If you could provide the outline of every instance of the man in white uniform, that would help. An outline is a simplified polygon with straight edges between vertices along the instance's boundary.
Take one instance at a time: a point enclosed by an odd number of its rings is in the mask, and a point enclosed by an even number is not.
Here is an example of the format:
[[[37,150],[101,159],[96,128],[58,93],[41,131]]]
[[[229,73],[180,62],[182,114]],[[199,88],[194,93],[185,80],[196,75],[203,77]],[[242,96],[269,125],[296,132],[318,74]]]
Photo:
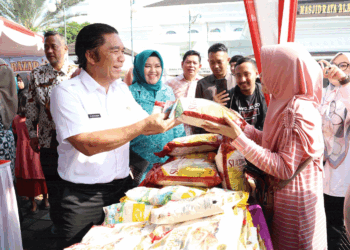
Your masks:
[[[148,115],[135,101],[126,84],[118,80],[124,60],[124,47],[116,29],[106,24],[92,24],[83,28],[77,36],[75,48],[79,66],[82,70],[79,76],[63,82],[52,91],[51,100],[51,111],[57,130],[59,160],[58,161],[58,172],[64,183],[61,195],[61,222],[58,226],[58,232],[62,239],[59,244],[60,249],[81,241],[81,239],[92,226],[101,224],[104,219],[103,207],[119,202],[120,198],[124,196],[126,191],[132,187],[132,180],[129,174],[129,141],[142,134],[148,135],[162,133],[175,126],[175,120],[165,120],[165,114]]]

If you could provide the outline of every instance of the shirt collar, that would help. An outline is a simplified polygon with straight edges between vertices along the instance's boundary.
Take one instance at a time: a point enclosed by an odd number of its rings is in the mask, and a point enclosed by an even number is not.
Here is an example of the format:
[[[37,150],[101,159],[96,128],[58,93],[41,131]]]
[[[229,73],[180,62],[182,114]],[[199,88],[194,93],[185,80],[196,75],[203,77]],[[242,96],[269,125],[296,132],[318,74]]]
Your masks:
[[[61,72],[65,75],[69,74],[68,73],[69,66],[69,62],[65,60],[65,61],[60,71],[58,71],[52,67],[52,66],[49,62],[48,65],[50,69],[51,67],[51,70],[55,72],[59,72],[59,73]]]
[[[213,75],[215,74],[211,74],[209,77],[211,78],[209,79],[211,82],[215,82],[217,80],[222,80],[223,79],[230,80],[231,77],[233,77],[232,74],[231,75],[228,71],[225,77],[226,78],[218,79]]]
[[[98,83],[83,69],[82,69],[80,74],[79,75],[80,79],[83,84],[88,90],[88,91],[92,92],[98,89],[105,91],[105,88]],[[118,85],[116,84],[120,84],[121,80],[120,78],[110,84],[109,88],[113,88],[113,89]]]
[[[188,81],[185,79],[183,72],[181,75],[177,76],[177,79],[181,81],[182,80]],[[200,77],[197,73],[194,81],[197,81],[201,78]]]

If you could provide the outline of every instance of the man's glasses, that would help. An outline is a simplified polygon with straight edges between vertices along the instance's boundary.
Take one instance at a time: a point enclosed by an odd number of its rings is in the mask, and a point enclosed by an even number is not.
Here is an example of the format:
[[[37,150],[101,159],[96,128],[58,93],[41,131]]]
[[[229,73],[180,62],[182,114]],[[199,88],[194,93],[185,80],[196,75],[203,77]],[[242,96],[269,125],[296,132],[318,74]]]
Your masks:
[[[344,71],[348,68],[350,64],[346,62],[340,62],[342,63],[337,64],[339,65],[332,63],[332,65],[336,65],[337,67],[343,71]]]

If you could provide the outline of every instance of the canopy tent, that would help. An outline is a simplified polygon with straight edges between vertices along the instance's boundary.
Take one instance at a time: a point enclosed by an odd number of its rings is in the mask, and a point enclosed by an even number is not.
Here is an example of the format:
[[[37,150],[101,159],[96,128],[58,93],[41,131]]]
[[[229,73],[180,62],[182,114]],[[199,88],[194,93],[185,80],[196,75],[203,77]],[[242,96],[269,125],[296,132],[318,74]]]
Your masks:
[[[3,17],[0,17],[0,57],[5,60],[7,64],[11,65],[13,71],[17,73],[22,72],[30,72],[31,70],[44,63],[46,63],[46,58],[44,52],[44,37],[35,33],[20,25],[14,22],[8,20]]]
[[[255,56],[259,72],[261,72],[261,63],[260,50],[262,46],[278,44],[288,42],[294,42],[296,21],[297,8],[298,0],[244,0],[249,27]],[[269,102],[269,96],[265,95],[267,103]]]
[[[0,17],[0,55],[3,57],[12,57],[35,56],[44,56],[44,40],[43,36],[37,34],[14,22],[8,20],[3,17]]]

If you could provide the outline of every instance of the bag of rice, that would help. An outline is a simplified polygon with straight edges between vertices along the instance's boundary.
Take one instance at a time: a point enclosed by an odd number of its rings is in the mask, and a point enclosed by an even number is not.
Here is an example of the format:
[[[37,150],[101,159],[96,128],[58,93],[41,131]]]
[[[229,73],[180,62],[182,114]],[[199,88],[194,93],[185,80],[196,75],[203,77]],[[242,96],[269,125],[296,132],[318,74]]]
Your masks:
[[[225,114],[234,121],[243,129],[247,123],[241,116],[239,113],[217,103],[216,102],[200,98],[188,98],[180,97],[174,105],[172,112],[169,117],[174,117],[183,123],[198,127],[202,127],[205,121],[210,121],[221,124],[227,125],[224,119]]]
[[[195,153],[214,151],[218,149],[220,145],[222,140],[222,136],[217,134],[200,134],[196,135],[193,135],[177,138],[170,142],[166,144],[161,152],[155,153],[155,155],[159,157],[172,156],[180,156]]]
[[[220,184],[222,180],[217,170],[214,162],[208,158],[196,158],[192,155],[186,155],[188,156],[176,157],[172,157],[168,159],[165,163],[161,164],[158,163],[154,164],[152,169],[148,173],[143,183],[141,183],[145,186],[153,185],[166,186],[182,185],[186,186],[207,187],[212,187]],[[209,153],[212,154],[216,153]]]
[[[126,196],[130,199],[138,202],[142,202],[148,205],[155,205],[153,206],[161,205],[165,205],[169,200],[175,201],[184,199],[198,197],[206,192],[197,188],[188,187],[178,185],[180,186],[170,186],[164,187],[160,189],[155,188],[139,187],[134,188],[126,192]]]
[[[103,225],[132,222],[141,222],[148,221],[150,215],[151,209],[155,207],[151,205],[146,205],[145,203],[128,200],[127,201],[108,206],[103,208],[105,215],[105,219]]]
[[[242,192],[211,192],[209,191],[201,196],[178,201],[170,201],[165,205],[159,208],[152,209],[151,214],[151,218],[150,220],[152,224],[170,224],[188,221],[209,216],[218,214],[223,213],[225,208],[231,208],[237,205],[242,203],[246,204],[248,197],[248,193]]]
[[[247,164],[243,155],[230,144],[228,143],[222,143],[215,158],[217,168],[223,181],[222,184],[223,188],[236,191],[241,191],[245,190],[244,183],[244,176],[243,172],[244,168]]]
[[[236,216],[230,208],[229,210],[225,210],[225,213],[176,224],[158,225],[152,233],[143,238],[134,250],[149,249],[160,250],[179,249],[202,250],[210,250],[208,249],[222,250],[237,249],[243,218],[243,213],[242,208]]]

